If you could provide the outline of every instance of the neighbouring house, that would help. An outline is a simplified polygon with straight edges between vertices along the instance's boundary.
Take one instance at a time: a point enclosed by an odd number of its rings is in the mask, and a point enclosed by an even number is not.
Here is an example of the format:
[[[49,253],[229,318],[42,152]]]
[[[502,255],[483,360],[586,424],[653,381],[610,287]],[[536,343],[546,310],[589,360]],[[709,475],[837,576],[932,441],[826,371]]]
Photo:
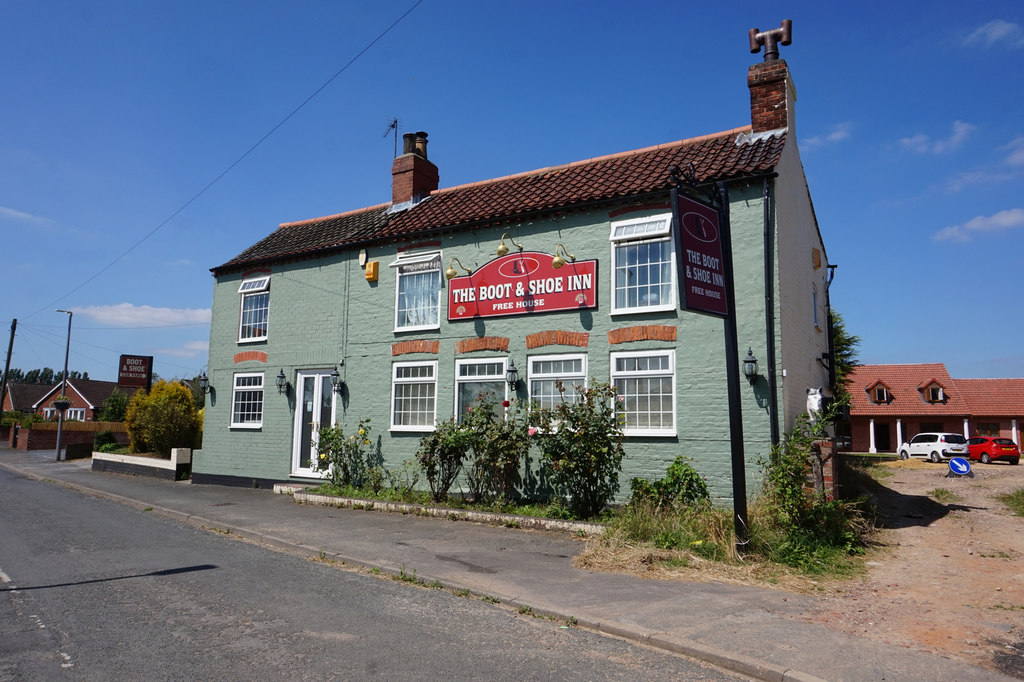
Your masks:
[[[265,487],[276,482],[309,482],[317,480],[315,435],[319,426],[337,424],[349,430],[368,417],[388,467],[413,458],[421,437],[439,422],[464,412],[479,394],[545,403],[557,400],[556,380],[569,386],[610,381],[621,397],[627,453],[620,481],[626,493],[630,477],[661,478],[676,455],[688,456],[719,500],[731,497],[730,438],[725,353],[743,359],[751,349],[761,368],[752,382],[741,381],[748,490],[756,486],[758,463],[805,409],[807,388],[829,384],[822,354],[828,354],[827,295],[829,265],[797,148],[794,124],[795,91],[786,61],[773,58],[749,68],[750,126],[449,188],[439,188],[439,168],[427,158],[427,133],[405,134],[403,153],[392,162],[392,201],[319,218],[289,222],[213,270],[214,282],[203,449],[194,456],[192,482]],[[722,319],[681,309],[676,234],[670,210],[671,170],[692,166],[697,185],[726,182],[734,258],[738,345],[725,349]]]
[[[943,363],[922,364],[860,365],[849,374],[847,387],[851,396],[850,410],[851,452],[896,452],[902,443],[921,432],[947,432],[960,433],[967,437],[982,435],[1007,437],[1019,443],[1019,427],[1024,421],[1024,379],[953,379]]]
[[[3,412],[18,412],[25,415],[34,414],[36,410],[35,405],[51,390],[52,386],[40,384],[33,384],[13,383],[7,385],[2,408]]]
[[[104,403],[118,386],[116,382],[103,381],[88,379],[68,379],[65,394],[72,404],[65,412],[65,421],[96,421],[97,415]],[[33,412],[39,414],[48,419],[58,417],[58,411],[52,404],[61,394],[62,382],[52,386],[33,404]]]

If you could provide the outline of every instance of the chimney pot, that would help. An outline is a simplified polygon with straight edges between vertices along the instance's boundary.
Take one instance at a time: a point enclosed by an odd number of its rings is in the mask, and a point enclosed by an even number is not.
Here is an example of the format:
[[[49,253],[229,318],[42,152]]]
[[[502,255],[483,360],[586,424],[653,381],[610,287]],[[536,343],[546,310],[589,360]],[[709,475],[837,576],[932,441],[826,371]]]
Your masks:
[[[426,150],[427,142],[427,132],[420,131],[415,134],[415,153],[422,157],[424,159],[428,159]]]
[[[403,154],[408,154],[414,152],[415,145],[416,133],[404,133],[403,136]]]
[[[427,133],[422,131],[414,133],[404,133],[403,138],[403,154],[394,159],[392,170],[393,181],[392,204],[398,204],[419,200],[439,188],[439,176],[437,167],[426,158]]]

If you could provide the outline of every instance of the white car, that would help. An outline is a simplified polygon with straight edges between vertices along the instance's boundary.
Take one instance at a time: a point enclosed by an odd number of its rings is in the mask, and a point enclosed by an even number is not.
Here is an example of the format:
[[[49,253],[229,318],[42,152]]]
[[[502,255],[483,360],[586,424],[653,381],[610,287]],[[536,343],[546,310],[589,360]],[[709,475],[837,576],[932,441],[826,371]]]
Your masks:
[[[909,443],[903,443],[900,448],[899,455],[901,460],[905,460],[911,457],[928,459],[933,462],[945,461],[954,457],[968,457],[967,439],[962,435],[954,433],[931,432],[933,433],[921,433],[913,437]]]

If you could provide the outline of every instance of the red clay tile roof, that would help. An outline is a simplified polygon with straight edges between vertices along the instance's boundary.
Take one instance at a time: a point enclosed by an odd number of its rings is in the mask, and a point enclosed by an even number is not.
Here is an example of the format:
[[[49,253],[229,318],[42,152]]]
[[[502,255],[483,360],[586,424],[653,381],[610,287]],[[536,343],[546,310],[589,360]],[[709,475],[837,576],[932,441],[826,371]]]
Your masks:
[[[970,408],[942,363],[925,364],[875,365],[860,365],[850,373],[847,388],[851,396],[850,414],[856,416],[953,415],[970,415]],[[917,387],[930,385],[934,380],[944,388],[945,401],[931,404]],[[887,387],[892,400],[886,403],[874,403],[868,390],[880,381]]]
[[[391,240],[450,229],[465,229],[522,215],[666,191],[671,187],[669,169],[673,164],[684,170],[692,162],[699,183],[770,172],[778,163],[786,141],[786,132],[749,137],[750,126],[719,133],[456,187],[437,190],[428,199],[407,210],[387,215],[385,205],[322,218],[280,225],[278,230],[226,263],[212,269],[214,273],[243,266],[330,251],[360,243]]]
[[[1024,379],[1018,378],[1005,378],[1003,379],[955,379],[956,386],[971,407],[972,416],[1006,416],[1017,417],[1024,416]]]
[[[857,367],[850,373],[847,387],[851,396],[850,413],[854,416],[884,416],[935,415],[1024,417],[1024,379],[952,379],[942,363],[927,364],[863,365]],[[946,398],[945,402],[929,403],[921,392],[934,383],[940,385]],[[887,387],[892,398],[890,402],[881,404],[873,402],[869,390],[880,383]]]

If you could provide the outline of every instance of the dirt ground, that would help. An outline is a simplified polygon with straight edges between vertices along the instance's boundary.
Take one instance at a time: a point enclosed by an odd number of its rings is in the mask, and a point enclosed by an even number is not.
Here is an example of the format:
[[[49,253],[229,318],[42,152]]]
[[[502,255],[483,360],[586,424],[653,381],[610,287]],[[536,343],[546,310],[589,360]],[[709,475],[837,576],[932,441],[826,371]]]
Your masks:
[[[868,575],[833,587],[806,620],[844,632],[940,654],[1024,679],[1024,517],[1015,516],[995,497],[1024,487],[1024,465],[971,463],[974,477],[950,478],[948,465],[909,460],[882,464],[892,474],[879,476],[881,487],[875,494],[883,528],[867,558]],[[945,489],[957,496],[942,502],[936,499],[936,489]]]

